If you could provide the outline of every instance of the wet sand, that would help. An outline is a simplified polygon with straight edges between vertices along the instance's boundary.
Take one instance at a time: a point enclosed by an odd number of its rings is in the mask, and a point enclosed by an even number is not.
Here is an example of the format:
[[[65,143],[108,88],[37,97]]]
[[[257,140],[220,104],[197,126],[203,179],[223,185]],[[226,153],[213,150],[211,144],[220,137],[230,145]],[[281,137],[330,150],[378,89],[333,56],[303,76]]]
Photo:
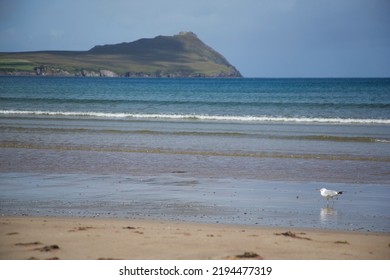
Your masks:
[[[0,218],[0,259],[70,259],[74,260],[87,259],[198,259],[206,260],[211,259],[312,259],[321,260],[330,259],[334,260],[341,259],[363,260],[374,259],[390,259],[390,234],[318,230],[312,229],[300,229],[264,227],[256,227],[232,225],[216,225],[155,220],[70,218],[38,217],[23,217],[9,216]]]
[[[139,219],[165,220],[205,224],[230,224],[250,226],[290,228],[309,228],[327,230],[389,233],[390,189],[388,185],[361,185],[312,182],[279,182],[225,178],[212,178],[190,177],[180,173],[162,176],[142,176],[81,174],[1,173],[0,178],[0,216],[36,216],[92,218]],[[318,191],[320,187],[345,191],[339,199],[327,204]]]

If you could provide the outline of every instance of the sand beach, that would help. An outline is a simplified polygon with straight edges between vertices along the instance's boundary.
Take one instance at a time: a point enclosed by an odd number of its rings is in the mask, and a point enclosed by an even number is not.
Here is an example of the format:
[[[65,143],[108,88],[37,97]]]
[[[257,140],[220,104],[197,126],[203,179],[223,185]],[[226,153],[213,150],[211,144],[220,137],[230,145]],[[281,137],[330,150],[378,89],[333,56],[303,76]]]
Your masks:
[[[274,228],[269,227],[265,228],[231,225],[217,225],[149,220],[116,219],[66,218],[42,217],[0,217],[0,259],[11,259],[18,260],[33,259],[90,260],[105,259],[154,259],[158,260],[171,259],[189,259],[210,260],[237,259],[297,259],[304,260],[308,259],[323,260],[351,259],[355,260],[390,259],[390,235],[382,233],[371,233],[332,231],[308,229]]]

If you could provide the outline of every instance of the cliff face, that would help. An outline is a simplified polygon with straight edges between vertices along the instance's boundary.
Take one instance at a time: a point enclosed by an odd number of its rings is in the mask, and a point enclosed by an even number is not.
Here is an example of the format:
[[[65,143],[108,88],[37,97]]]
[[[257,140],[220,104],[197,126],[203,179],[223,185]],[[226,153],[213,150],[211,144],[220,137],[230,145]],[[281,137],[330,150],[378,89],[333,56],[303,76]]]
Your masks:
[[[94,47],[88,51],[78,52],[55,51],[14,53],[0,53],[0,74],[7,75],[47,75],[70,76],[95,76],[114,77],[118,76],[131,77],[241,77],[241,73],[220,54],[204,43],[193,32],[182,32],[177,35],[171,36],[159,36],[149,39],[141,39],[133,42],[99,46]]]

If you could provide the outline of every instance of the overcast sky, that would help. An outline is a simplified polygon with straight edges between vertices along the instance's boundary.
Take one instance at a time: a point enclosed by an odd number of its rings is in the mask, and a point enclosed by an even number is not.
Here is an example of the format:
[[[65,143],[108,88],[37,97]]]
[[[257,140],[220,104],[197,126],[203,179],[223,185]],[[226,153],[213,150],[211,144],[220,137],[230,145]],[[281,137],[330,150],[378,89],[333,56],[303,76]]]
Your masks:
[[[98,44],[109,44],[133,41],[142,38],[150,38],[160,35],[173,35],[183,31],[193,31],[203,41],[226,57],[245,77],[390,77],[390,0],[186,0],[8,0],[0,0],[0,51],[65,50],[87,50]]]

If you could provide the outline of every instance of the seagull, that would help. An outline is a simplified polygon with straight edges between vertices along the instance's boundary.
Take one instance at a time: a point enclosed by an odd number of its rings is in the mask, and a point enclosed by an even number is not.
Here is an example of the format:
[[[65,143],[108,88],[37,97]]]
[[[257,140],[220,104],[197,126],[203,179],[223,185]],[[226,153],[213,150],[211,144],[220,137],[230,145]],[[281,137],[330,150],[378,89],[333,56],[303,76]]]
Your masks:
[[[331,197],[333,202],[333,198],[336,197],[344,192],[342,191],[329,190],[325,188],[322,188],[318,191],[320,191],[321,195],[322,196],[327,199],[327,204],[329,200],[329,197],[330,199]]]

